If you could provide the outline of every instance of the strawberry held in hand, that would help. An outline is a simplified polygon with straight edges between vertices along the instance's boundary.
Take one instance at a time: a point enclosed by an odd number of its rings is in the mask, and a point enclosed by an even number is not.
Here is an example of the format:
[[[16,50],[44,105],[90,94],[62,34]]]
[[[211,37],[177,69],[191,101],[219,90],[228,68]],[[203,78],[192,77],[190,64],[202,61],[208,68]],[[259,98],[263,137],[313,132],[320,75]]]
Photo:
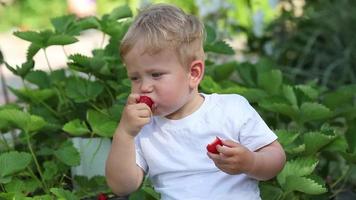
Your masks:
[[[152,111],[152,107],[154,103],[152,99],[150,97],[146,96],[140,96],[140,97],[137,103],[145,103]]]
[[[207,150],[211,153],[217,154],[220,152],[218,152],[216,147],[218,146],[216,145],[220,145],[223,146],[223,144],[220,138],[218,137],[216,137],[216,138],[212,143],[208,144],[206,148],[207,148]]]

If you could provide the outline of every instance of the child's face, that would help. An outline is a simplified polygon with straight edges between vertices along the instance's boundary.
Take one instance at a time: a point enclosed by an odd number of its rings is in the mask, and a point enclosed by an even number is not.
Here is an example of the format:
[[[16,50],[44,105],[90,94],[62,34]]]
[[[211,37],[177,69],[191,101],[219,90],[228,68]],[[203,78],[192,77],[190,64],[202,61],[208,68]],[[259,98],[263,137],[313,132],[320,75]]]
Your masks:
[[[153,55],[147,54],[149,53],[142,54],[142,46],[138,42],[133,49],[125,56],[125,60],[128,76],[130,78],[132,85],[132,93],[149,96],[155,103],[153,110],[153,115],[168,116],[178,111],[191,99],[194,89],[191,83],[190,71],[180,63],[176,54],[173,50],[167,49]]]

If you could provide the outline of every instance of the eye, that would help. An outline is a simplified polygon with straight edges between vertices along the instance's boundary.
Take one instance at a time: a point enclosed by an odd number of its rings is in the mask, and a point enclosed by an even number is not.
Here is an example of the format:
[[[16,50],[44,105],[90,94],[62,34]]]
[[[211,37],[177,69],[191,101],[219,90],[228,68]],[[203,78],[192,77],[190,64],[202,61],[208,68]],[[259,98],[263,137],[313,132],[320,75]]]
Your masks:
[[[152,77],[154,78],[158,78],[162,76],[164,74],[162,73],[152,73]]]
[[[132,81],[137,81],[138,79],[138,77],[134,76],[128,78]]]

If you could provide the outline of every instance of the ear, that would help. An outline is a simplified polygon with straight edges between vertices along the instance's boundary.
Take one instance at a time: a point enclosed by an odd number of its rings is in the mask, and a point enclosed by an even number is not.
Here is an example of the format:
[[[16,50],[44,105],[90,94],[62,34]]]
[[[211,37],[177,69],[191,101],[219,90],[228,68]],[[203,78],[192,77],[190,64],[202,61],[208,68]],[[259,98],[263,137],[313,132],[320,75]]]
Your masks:
[[[204,74],[205,66],[204,62],[201,60],[194,60],[190,65],[189,71],[190,75],[190,87],[195,88],[197,88],[199,84],[202,79]]]

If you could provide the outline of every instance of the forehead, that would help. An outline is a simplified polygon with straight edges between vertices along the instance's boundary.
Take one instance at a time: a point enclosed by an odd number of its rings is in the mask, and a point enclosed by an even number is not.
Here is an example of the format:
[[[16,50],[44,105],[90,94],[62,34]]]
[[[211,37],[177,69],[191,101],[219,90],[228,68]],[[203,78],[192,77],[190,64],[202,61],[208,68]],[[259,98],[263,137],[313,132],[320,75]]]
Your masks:
[[[179,62],[177,54],[173,49],[169,48],[165,48],[157,52],[151,52],[147,51],[147,45],[146,45],[141,41],[137,41],[136,43],[130,51],[126,54],[124,58],[125,64],[127,69],[139,67],[143,66],[148,67],[158,66],[165,65],[179,64]]]

